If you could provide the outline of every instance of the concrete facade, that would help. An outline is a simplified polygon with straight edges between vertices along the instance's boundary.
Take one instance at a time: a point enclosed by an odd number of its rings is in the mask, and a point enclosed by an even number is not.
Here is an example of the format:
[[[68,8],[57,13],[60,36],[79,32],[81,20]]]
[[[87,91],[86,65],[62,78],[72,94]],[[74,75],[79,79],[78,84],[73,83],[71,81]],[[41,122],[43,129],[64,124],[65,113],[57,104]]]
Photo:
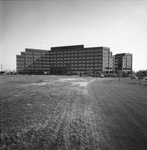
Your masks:
[[[73,46],[72,46],[51,47],[51,50],[47,51],[48,50],[32,49],[27,48],[26,47],[25,52],[21,52],[21,54],[16,56],[17,68],[17,72],[21,74],[44,74],[42,73],[47,72],[50,74],[78,74],[79,72],[88,73],[98,74],[105,73],[103,74],[113,73],[114,71],[114,63],[113,58],[114,60],[112,53],[108,47],[94,47],[84,48],[84,45],[75,45]]]
[[[119,53],[121,54],[116,54],[114,57],[115,63],[114,61],[115,67],[115,72],[118,73],[118,71],[121,71],[125,73],[131,73],[132,71],[132,54],[128,53]]]
[[[21,54],[16,56],[17,70],[18,73],[23,74],[42,74],[46,73],[51,74],[77,74],[81,72],[85,74],[113,74],[114,72],[118,73],[118,69],[122,71],[127,72],[132,70],[132,54],[127,53],[117,54],[114,57],[109,47],[89,47],[85,48],[84,45],[72,45],[74,46],[69,46],[51,47],[51,50],[32,49],[28,48],[25,49],[25,52],[21,52]]]

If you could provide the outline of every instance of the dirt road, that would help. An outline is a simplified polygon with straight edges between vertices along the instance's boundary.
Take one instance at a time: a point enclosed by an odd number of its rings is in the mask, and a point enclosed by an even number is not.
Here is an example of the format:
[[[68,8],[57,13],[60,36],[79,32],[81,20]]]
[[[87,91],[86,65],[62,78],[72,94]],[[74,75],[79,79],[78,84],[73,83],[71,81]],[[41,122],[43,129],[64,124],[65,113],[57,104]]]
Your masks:
[[[127,82],[118,82],[118,80],[86,78],[60,78],[57,80],[45,80],[41,82],[23,85],[20,93],[14,95],[3,103],[2,120],[2,149],[13,149],[58,150],[111,150],[139,150],[137,149],[143,150],[147,149],[147,100],[146,87],[128,84]]]

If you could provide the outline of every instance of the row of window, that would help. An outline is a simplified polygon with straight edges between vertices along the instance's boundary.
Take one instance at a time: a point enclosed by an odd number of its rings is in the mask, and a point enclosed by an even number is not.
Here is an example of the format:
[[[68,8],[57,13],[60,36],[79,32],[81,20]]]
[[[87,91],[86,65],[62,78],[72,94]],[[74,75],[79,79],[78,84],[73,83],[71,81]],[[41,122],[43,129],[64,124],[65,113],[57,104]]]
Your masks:
[[[93,69],[103,69],[100,67],[70,67],[72,68],[67,68],[65,69],[72,70],[77,70],[84,69],[88,70]],[[50,70],[50,68],[36,68],[31,67],[27,68],[27,70]],[[19,68],[18,68],[18,69],[22,70]],[[24,69],[23,67],[22,69]]]
[[[44,58],[42,59],[38,59],[38,61],[51,61],[55,60],[53,61],[64,60],[87,60],[91,59],[94,60],[92,59],[98,60],[102,60],[102,58],[92,57],[86,57],[88,58],[82,57],[84,58],[56,58],[48,59]],[[25,61],[32,61],[33,59],[28,59]],[[36,59],[34,59],[34,60],[35,60]],[[107,60],[108,60],[108,59],[107,58]]]
[[[17,59],[17,62],[26,61],[34,61],[38,59],[38,61],[49,61],[56,60],[54,61],[59,60],[74,60],[87,59],[85,60],[90,59],[96,59],[100,60],[103,58],[101,57],[70,57],[72,58],[66,57],[68,58],[64,57],[66,58],[49,58],[51,59],[45,58],[38,58],[40,59],[36,58],[31,58],[21,59]],[[108,58],[103,59],[106,60],[108,60]]]
[[[20,65],[16,65],[19,67],[28,66],[32,65],[30,66],[38,67],[38,66],[42,67],[46,67],[54,65],[61,66],[68,66],[66,65],[71,66],[102,66],[102,64],[95,64],[91,63],[93,64],[28,64],[24,65],[26,64]]]
[[[57,63],[55,62],[59,63],[66,62],[71,62],[75,63],[80,62],[102,62],[102,60],[100,59],[83,59],[85,60],[81,59],[76,60],[78,59],[73,59],[69,60],[71,59],[57,60],[53,60],[47,61],[43,60],[39,60],[35,61],[37,60],[32,60],[30,59],[29,61],[29,59],[26,61],[17,61],[18,63],[27,62],[33,62],[34,61],[34,63],[39,63],[37,62],[44,63],[48,63],[52,62]],[[107,62],[108,62],[108,61],[107,60]]]
[[[19,64],[31,63],[40,64],[46,64],[59,63],[102,63],[102,61],[103,60],[67,60],[61,61],[63,60],[57,61],[45,61],[37,60],[39,61],[27,60],[29,61],[24,62],[26,61],[18,62],[16,63]],[[104,63],[108,63],[108,60],[107,62],[103,62]]]
[[[87,58],[92,57],[101,58],[102,58],[102,55],[98,55],[95,54],[91,55],[62,55],[58,56],[60,55],[55,56],[57,55],[47,56],[37,56],[31,55],[33,56],[29,56],[23,57],[25,56],[21,57],[16,57],[19,59],[20,58],[21,60],[21,58],[25,59],[29,58],[28,59],[32,58],[30,59],[37,58],[43,58],[47,59],[56,58],[84,58],[82,57]],[[104,57],[108,58],[108,54],[107,56]]]
[[[47,64],[43,63],[39,64],[40,63],[36,64],[31,63],[28,63],[24,64],[17,64],[17,68],[18,67],[31,66],[29,65],[36,67],[34,66],[38,67],[37,66],[43,67],[44,66],[45,67],[54,65],[61,66],[68,66],[66,65],[71,66],[102,66],[102,65],[102,63],[85,63],[87,64],[83,63],[76,63],[78,64],[72,63],[55,63]],[[110,66],[110,67],[114,65],[104,64],[103,65],[104,66]]]
[[[34,63],[36,64],[32,63],[26,63],[27,66],[28,65],[33,64],[35,66],[48,66],[52,64],[56,64],[60,65],[61,64],[61,65],[65,64],[66,66],[66,64],[70,65],[74,65],[72,66],[77,65],[101,65],[103,64],[102,63],[97,63],[91,62],[85,63],[79,62],[81,63],[72,63],[68,62],[64,63],[53,63],[55,62],[51,63]],[[16,66],[21,66],[26,65],[24,64],[19,64]],[[105,66],[109,64],[104,64],[103,65],[105,65]]]
[[[72,54],[87,53],[100,53],[100,55],[103,51],[104,55],[106,53],[108,53],[108,51],[106,52],[102,50],[80,50],[76,51],[78,50],[73,51],[69,50],[69,51],[62,50],[64,51],[53,51],[39,52],[33,52],[35,51],[30,52],[26,51],[28,52],[22,52],[22,53],[30,55],[45,55],[43,54],[48,55],[57,54],[55,55],[60,54]]]
[[[68,64],[70,63],[63,64],[59,63],[61,64],[36,64],[30,63],[32,64],[21,64],[17,65],[17,67],[30,66],[39,67],[37,66],[43,67],[44,66],[45,67],[54,65],[63,66],[102,66],[102,64],[97,64],[93,63],[83,64],[85,63],[81,64],[83,63],[75,64]],[[109,65],[104,65],[107,66]]]

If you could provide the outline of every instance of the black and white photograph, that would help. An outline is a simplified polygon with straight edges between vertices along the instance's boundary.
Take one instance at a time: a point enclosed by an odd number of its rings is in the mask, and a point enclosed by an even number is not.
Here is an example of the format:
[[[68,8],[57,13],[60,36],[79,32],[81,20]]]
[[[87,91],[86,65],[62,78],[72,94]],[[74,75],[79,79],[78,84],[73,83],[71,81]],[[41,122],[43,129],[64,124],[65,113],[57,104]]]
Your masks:
[[[0,139],[0,149],[3,150],[147,150],[147,0],[0,0]]]

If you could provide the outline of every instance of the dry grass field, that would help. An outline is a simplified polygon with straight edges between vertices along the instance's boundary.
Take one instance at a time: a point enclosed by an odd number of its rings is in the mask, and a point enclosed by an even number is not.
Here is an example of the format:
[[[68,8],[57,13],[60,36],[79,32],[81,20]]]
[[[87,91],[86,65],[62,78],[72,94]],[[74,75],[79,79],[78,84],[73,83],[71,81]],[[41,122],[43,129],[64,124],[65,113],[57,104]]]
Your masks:
[[[125,78],[119,82],[117,78],[103,78],[105,79],[88,77],[64,76],[25,76],[17,75],[15,76],[0,76],[1,120],[0,125],[1,123],[1,142],[0,149],[3,150],[146,150],[147,148],[147,80],[142,80],[140,85],[138,81]]]

